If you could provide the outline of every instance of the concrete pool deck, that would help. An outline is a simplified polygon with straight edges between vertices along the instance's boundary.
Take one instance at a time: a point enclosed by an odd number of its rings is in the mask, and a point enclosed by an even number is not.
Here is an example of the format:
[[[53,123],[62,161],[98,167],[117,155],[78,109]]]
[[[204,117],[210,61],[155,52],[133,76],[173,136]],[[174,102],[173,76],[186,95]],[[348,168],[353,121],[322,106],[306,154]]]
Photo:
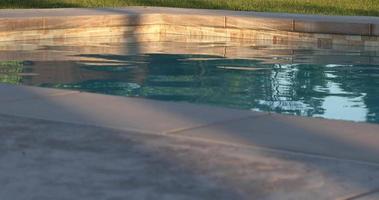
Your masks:
[[[31,199],[59,197],[58,199],[116,199],[124,197],[131,199],[149,198],[170,199],[315,199],[367,199],[377,194],[379,186],[379,125],[371,124],[286,116],[282,115],[221,108],[217,107],[112,96],[73,91],[9,85],[2,84],[0,88],[0,98],[1,162],[0,197],[7,199]]]
[[[184,103],[167,102],[105,95],[75,91],[0,84],[0,199],[203,199],[316,199],[361,200],[377,199],[379,192],[379,125],[373,124],[299,117]],[[351,59],[341,58],[345,63],[377,63],[376,49],[379,45],[379,17],[334,17],[264,13],[139,7],[119,9],[59,9],[37,10],[0,10],[0,35],[1,47],[0,60],[62,60],[66,59],[89,60],[76,54],[112,52],[118,54],[153,52],[177,52],[182,49],[160,46],[142,46],[153,41],[175,41],[179,37],[182,41],[223,42],[220,48],[213,49],[206,46],[202,49],[203,53],[232,57],[258,55],[273,52],[291,57],[297,49],[266,49],[260,54],[247,42],[248,50],[240,55],[241,46],[224,45],[256,40],[261,40],[255,46],[288,45],[290,40],[313,43],[311,47],[343,50],[348,44],[369,49],[368,54],[350,55]],[[137,50],[114,46],[110,52],[108,43],[122,40],[135,42],[144,41]],[[65,48],[54,49],[54,42],[68,43]],[[181,51],[199,53],[199,49],[188,46]],[[17,45],[14,40],[28,40]],[[323,54],[317,62],[326,61]],[[103,40],[97,36],[108,37]]]

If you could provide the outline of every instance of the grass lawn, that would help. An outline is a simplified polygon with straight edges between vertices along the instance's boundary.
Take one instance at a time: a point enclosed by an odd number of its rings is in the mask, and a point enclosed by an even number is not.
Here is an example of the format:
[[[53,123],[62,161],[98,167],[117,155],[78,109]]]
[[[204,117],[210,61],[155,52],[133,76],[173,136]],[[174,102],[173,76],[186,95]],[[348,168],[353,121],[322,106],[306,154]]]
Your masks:
[[[246,10],[253,11],[276,12],[298,13],[313,14],[338,15],[354,15],[379,16],[379,0],[0,0],[0,8],[43,8],[78,7],[111,7],[134,6],[159,6],[174,7],[197,8],[227,9],[234,10]]]

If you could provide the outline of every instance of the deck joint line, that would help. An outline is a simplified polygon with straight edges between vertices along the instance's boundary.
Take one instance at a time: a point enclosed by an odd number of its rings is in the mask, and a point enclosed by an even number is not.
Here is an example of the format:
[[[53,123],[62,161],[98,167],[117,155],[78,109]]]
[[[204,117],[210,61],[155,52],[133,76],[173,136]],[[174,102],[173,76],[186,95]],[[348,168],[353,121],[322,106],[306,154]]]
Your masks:
[[[169,131],[164,131],[163,134],[178,134],[181,132],[185,131],[192,130],[209,127],[221,124],[225,124],[232,123],[237,121],[249,119],[262,117],[264,116],[268,116],[268,114],[263,114],[261,115],[250,115],[242,117],[230,119],[213,122],[205,124],[201,124],[196,126],[182,128],[167,130]]]
[[[227,16],[224,16],[224,27],[222,28],[227,28]]]
[[[379,188],[377,188],[366,192],[351,196],[351,197],[344,198],[343,200],[358,200],[362,198],[362,197],[366,197],[371,195],[374,194],[379,193]]]
[[[374,36],[374,26],[371,22],[369,25],[369,36]]]

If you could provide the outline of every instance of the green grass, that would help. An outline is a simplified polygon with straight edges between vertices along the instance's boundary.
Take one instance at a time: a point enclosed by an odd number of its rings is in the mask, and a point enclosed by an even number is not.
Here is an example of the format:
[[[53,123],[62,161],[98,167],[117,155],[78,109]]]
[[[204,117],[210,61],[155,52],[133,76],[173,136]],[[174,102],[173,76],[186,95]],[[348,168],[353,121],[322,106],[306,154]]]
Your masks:
[[[0,8],[49,8],[72,7],[112,7],[135,6],[161,6],[172,7],[195,8],[227,9],[232,10],[246,10],[253,11],[276,12],[314,14],[335,15],[352,15],[375,16],[379,16],[379,0],[0,0]]]

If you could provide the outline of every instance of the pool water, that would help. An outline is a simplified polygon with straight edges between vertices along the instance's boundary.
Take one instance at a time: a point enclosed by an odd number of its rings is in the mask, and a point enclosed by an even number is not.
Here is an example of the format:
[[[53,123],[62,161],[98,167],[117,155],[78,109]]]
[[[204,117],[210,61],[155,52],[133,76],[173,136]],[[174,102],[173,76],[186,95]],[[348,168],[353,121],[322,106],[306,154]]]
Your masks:
[[[334,60],[332,55],[326,60],[314,59],[315,52],[307,54],[306,59],[289,60],[273,55],[239,58],[227,57],[201,53],[179,54],[163,52],[148,52],[131,54],[113,53],[81,53],[75,51],[71,54],[81,58],[77,59],[48,60],[19,58],[10,60],[0,61],[0,82],[7,83],[76,90],[131,97],[136,97],[167,101],[180,101],[258,111],[267,111],[293,115],[376,123],[379,123],[379,64],[374,61],[366,62],[361,61],[362,56],[354,54],[356,60],[349,60],[352,55],[345,52],[338,55]]]

